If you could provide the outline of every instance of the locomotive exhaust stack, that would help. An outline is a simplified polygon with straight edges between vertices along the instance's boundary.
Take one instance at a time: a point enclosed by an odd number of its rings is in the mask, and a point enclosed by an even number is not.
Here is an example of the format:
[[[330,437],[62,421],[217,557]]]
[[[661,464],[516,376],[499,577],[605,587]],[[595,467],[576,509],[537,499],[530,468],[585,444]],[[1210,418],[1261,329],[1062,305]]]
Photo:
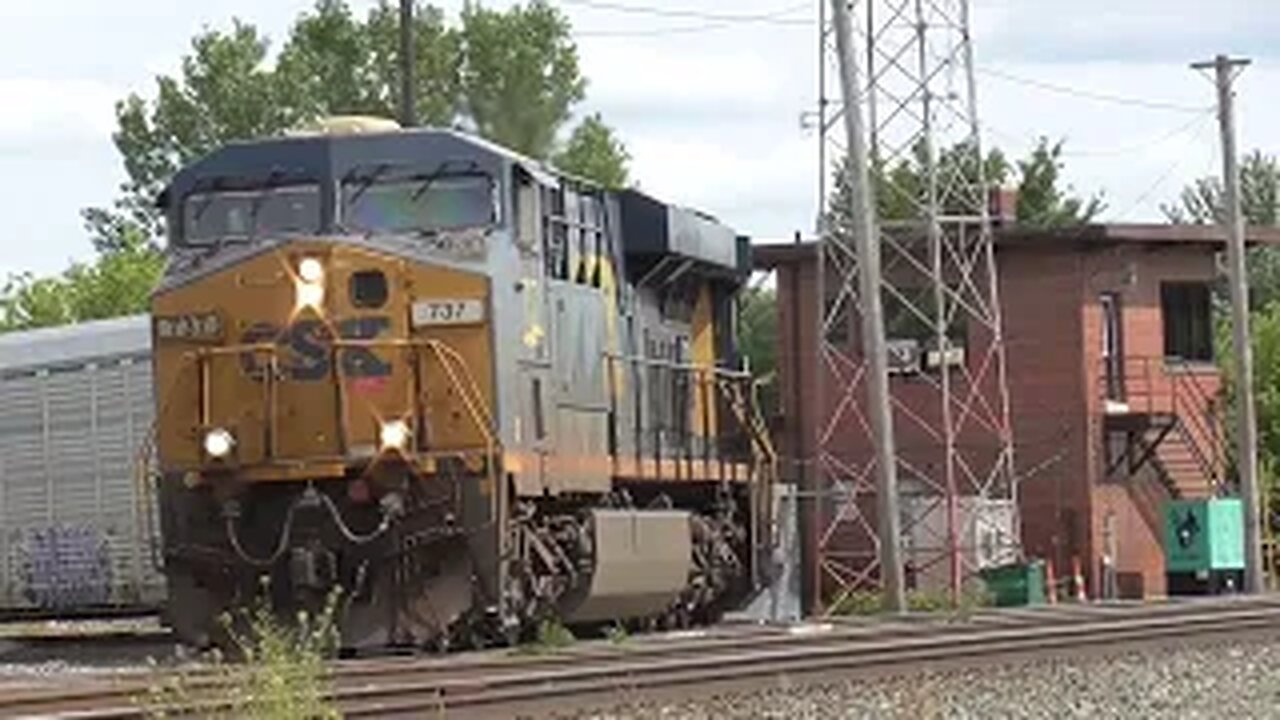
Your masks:
[[[735,338],[736,294],[748,271],[747,242],[712,218],[629,191],[611,192],[565,176],[480,139],[449,130],[398,130],[380,125],[366,133],[320,133],[229,145],[181,170],[159,200],[168,218],[170,263],[152,302],[160,511],[171,624],[188,643],[218,641],[215,617],[243,607],[264,588],[281,614],[315,608],[340,591],[342,642],[351,647],[403,644],[449,646],[515,641],[550,616],[568,623],[680,624],[711,619],[759,588],[772,545],[767,517],[774,461]]]

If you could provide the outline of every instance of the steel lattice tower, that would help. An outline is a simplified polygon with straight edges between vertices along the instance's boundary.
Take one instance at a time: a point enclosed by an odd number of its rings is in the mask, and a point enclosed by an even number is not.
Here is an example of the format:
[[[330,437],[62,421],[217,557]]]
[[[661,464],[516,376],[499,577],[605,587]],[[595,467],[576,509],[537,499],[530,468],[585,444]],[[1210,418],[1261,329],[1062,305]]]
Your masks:
[[[854,99],[863,114],[882,265],[881,281],[891,376],[890,389],[900,502],[899,514],[908,585],[948,587],[954,600],[978,564],[1011,559],[1019,554],[1016,480],[987,181],[981,153],[967,0],[856,0],[849,5],[861,96]],[[880,576],[874,450],[867,415],[867,365],[858,342],[858,258],[830,201],[847,193],[847,183],[835,179],[844,156],[838,58],[825,1],[820,7],[819,136],[820,180],[818,307],[822,309],[816,377],[820,387],[813,458],[817,486],[815,591],[833,603],[852,592],[876,587]]]

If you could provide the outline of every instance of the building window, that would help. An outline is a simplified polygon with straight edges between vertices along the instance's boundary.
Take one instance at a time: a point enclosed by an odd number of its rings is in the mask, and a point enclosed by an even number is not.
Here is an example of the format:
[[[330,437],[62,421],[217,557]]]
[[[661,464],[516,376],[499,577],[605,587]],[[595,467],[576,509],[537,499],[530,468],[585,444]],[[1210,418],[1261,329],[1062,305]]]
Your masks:
[[[1207,362],[1213,360],[1213,346],[1211,300],[1211,291],[1208,283],[1166,283],[1161,285],[1161,296],[1164,336],[1164,354],[1167,358],[1185,361]]]

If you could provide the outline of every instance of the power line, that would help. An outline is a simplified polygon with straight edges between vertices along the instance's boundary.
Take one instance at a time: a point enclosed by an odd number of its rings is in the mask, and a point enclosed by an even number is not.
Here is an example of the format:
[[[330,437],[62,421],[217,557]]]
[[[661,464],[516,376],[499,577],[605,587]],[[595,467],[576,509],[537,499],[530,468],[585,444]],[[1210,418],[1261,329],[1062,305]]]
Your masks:
[[[810,7],[808,2],[791,6],[767,13],[748,15],[734,15],[707,13],[688,10],[666,10],[633,5],[626,5],[598,0],[564,0],[568,3],[590,8],[665,17],[701,18],[708,21],[700,24],[636,30],[595,30],[575,31],[574,35],[580,37],[648,37],[709,32],[752,23],[766,23],[778,26],[786,26],[807,28],[812,26],[812,21],[798,18],[789,18],[785,16]]]
[[[1116,215],[1117,219],[1123,219],[1144,203],[1156,190],[1160,188],[1177,169],[1182,166],[1189,153],[1179,152],[1173,163],[1169,165],[1163,173],[1156,178],[1154,182],[1141,193],[1136,198],[1125,211]],[[1212,113],[1207,113],[1199,118],[1200,124],[1195,133],[1188,141],[1184,147],[1188,148],[1197,142],[1203,135],[1205,128],[1209,126],[1205,121],[1213,117]]]
[[[1203,115],[1196,115],[1166,132],[1150,139],[1129,144],[1104,148],[1095,148],[1075,149],[1068,144],[1063,147],[1061,154],[1063,158],[1098,158],[1113,157],[1134,154],[1159,145],[1184,133],[1203,120]],[[1039,133],[1023,137],[987,122],[982,122],[982,129],[1005,142],[1017,146],[1025,144],[1034,146],[1043,133]],[[1213,111],[1209,109],[1205,109],[1206,114]]]
[[[1205,106],[1193,106],[1154,100],[1096,92],[1019,76],[988,67],[974,67],[978,72],[1019,84],[1037,88],[1042,90],[1075,96],[1098,101],[1156,110],[1163,110],[1194,113],[1200,113],[1210,109]]]
[[[741,22],[762,22],[777,21],[784,15],[810,8],[811,2],[802,3],[779,10],[762,13],[746,14],[734,14],[712,13],[683,9],[669,9],[638,5],[632,5],[602,0],[561,0],[563,4],[574,5],[594,9],[665,17],[694,19],[728,23]],[[811,25],[813,20],[796,18],[791,21]]]
[[[1204,120],[1204,116],[1212,113],[1212,109],[1206,109],[1204,115],[1193,116],[1186,122],[1155,138],[1133,144],[1104,149],[1071,150],[1063,149],[1063,157],[1112,157],[1136,153],[1161,144],[1185,132]]]

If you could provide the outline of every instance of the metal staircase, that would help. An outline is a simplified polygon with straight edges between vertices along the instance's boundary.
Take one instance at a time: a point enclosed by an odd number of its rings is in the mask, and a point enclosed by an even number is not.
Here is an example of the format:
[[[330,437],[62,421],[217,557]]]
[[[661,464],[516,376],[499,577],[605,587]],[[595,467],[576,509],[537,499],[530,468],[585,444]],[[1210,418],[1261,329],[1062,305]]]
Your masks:
[[[1112,480],[1136,479],[1146,467],[1151,469],[1169,498],[1204,497],[1222,494],[1226,484],[1226,467],[1216,374],[1160,358],[1126,358],[1124,383],[1107,383],[1107,395],[1114,395],[1117,387],[1122,389],[1120,398],[1106,397],[1104,425],[1109,452],[1105,476]],[[1125,439],[1122,444],[1113,441],[1121,432]]]

